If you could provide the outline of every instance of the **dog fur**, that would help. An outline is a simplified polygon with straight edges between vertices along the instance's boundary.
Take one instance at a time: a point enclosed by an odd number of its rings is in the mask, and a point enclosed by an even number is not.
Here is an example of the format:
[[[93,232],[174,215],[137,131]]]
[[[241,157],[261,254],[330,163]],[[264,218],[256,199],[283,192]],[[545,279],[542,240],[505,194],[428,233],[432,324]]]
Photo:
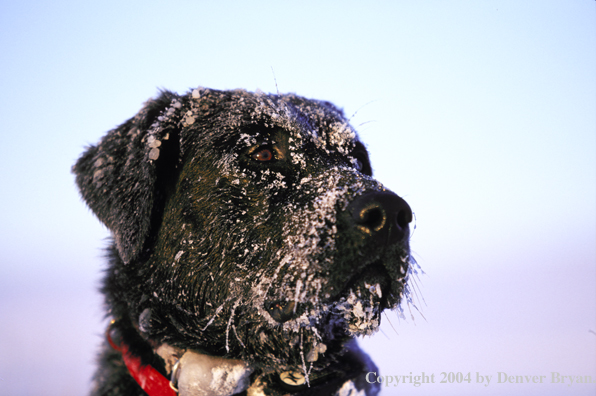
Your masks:
[[[108,252],[109,262],[103,285],[108,316],[115,321],[110,330],[113,338],[126,344],[131,352],[169,378],[173,362],[186,352],[243,362],[248,369],[245,383],[216,394],[279,395],[377,394],[380,385],[366,382],[365,375],[376,368],[353,339],[377,331],[384,308],[397,308],[406,289],[410,262],[408,242],[412,213],[407,203],[374,179],[367,152],[340,109],[328,102],[307,99],[291,94],[279,95],[197,88],[182,96],[166,91],[146,103],[138,114],[110,132],[96,145],[89,147],[73,168],[83,200],[112,233],[113,243]],[[145,395],[122,362],[122,354],[105,342],[95,378],[94,395]],[[279,378],[284,373],[299,373],[307,381],[292,387]]]

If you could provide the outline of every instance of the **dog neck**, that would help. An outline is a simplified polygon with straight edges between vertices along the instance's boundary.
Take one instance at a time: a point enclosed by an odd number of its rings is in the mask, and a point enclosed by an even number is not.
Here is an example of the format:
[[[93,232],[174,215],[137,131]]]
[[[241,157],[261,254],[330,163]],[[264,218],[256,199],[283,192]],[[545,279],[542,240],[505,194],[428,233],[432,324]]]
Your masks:
[[[131,349],[112,326],[112,322],[106,333],[107,340],[111,347],[121,353],[123,361],[130,374],[148,396],[184,396],[199,395],[230,396],[246,391],[246,395],[256,396],[265,395],[265,391],[270,385],[270,379],[258,377],[251,384],[251,375],[255,370],[251,365],[244,361],[213,356],[193,350],[179,348],[163,343],[152,350],[163,360],[166,376],[150,364],[143,363],[141,357],[134,354]],[[283,389],[292,393],[301,391],[311,387],[311,379],[315,382],[336,380],[343,376],[346,372],[333,370],[312,375],[297,368],[279,373],[273,374]]]

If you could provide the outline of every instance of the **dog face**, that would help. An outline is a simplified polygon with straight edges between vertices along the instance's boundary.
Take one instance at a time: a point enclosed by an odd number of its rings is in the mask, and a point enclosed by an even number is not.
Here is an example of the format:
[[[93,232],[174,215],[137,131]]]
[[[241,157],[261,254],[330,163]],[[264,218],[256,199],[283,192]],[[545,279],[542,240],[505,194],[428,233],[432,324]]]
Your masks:
[[[354,336],[371,334],[379,327],[381,310],[398,306],[405,288],[409,266],[408,227],[413,215],[408,204],[373,178],[367,151],[340,110],[327,102],[309,100],[293,95],[270,95],[240,91],[218,91],[199,88],[182,97],[168,92],[147,103],[138,115],[108,134],[98,146],[91,147],[73,168],[84,199],[113,233],[116,249],[104,288],[112,314],[129,320],[143,337],[157,346],[162,343],[250,361],[265,371],[302,367],[306,364],[325,366],[327,357],[340,353],[344,341]]]

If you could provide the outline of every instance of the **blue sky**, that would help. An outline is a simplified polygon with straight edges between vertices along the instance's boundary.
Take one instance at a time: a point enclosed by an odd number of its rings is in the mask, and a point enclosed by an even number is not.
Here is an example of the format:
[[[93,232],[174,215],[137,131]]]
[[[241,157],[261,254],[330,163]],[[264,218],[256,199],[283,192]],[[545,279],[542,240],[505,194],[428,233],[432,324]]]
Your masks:
[[[551,372],[596,378],[596,21],[596,2],[588,0],[558,1],[397,1],[212,2],[182,1],[74,2],[0,1],[0,186],[0,318],[0,394],[86,394],[95,355],[105,324],[97,288],[103,266],[102,251],[108,234],[79,199],[69,168],[88,144],[97,142],[104,133],[136,113],[144,101],[164,87],[181,93],[196,86],[289,92],[333,102],[345,110],[369,148],[376,177],[411,204],[417,219],[411,247],[425,273],[418,282],[423,298],[405,322],[390,312],[379,334],[362,342],[384,373],[390,375],[459,372],[494,376],[489,387],[473,383],[408,385],[407,394],[502,395],[593,395],[596,384],[550,384]],[[498,372],[510,375],[547,375],[549,384],[497,384]],[[403,385],[385,388],[383,395],[404,394]]]

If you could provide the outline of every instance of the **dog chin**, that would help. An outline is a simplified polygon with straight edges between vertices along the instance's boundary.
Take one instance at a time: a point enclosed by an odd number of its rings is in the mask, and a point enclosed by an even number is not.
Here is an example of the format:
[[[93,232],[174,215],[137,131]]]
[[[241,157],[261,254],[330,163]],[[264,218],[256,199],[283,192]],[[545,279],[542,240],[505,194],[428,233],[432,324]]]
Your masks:
[[[333,327],[342,327],[345,332],[352,337],[364,335],[371,335],[378,330],[380,323],[380,317],[382,310],[382,292],[379,284],[370,285],[365,283],[366,290],[364,291],[359,288],[355,290],[350,289],[346,296],[340,298],[340,300],[334,303],[331,308],[331,320],[335,322]]]
[[[378,330],[380,323],[380,316],[385,304],[382,288],[379,283],[371,284],[363,282],[361,286],[351,288],[344,292],[340,298],[332,302],[322,303],[310,307],[300,306],[301,314],[284,322],[281,326],[287,334],[298,333],[303,329],[312,331],[314,336],[322,340],[329,340],[344,337],[354,337],[373,334]]]
[[[297,302],[285,299],[279,300],[271,300],[264,305],[265,310],[259,310],[273,328],[282,328],[287,335],[299,333],[304,330],[311,330],[317,338],[323,340],[370,335],[378,331],[381,319],[381,314],[384,309],[395,307],[393,295],[400,295],[400,291],[403,286],[400,280],[392,280],[382,266],[375,262],[347,281],[338,293],[325,299],[320,299],[313,296],[311,301]]]
[[[387,300],[393,289],[401,287],[389,277],[381,264],[375,262],[351,280],[341,293],[330,305],[329,311],[333,322],[338,322],[347,334],[352,337],[364,335],[371,335],[378,331],[381,319],[381,314],[384,309],[395,307]]]

